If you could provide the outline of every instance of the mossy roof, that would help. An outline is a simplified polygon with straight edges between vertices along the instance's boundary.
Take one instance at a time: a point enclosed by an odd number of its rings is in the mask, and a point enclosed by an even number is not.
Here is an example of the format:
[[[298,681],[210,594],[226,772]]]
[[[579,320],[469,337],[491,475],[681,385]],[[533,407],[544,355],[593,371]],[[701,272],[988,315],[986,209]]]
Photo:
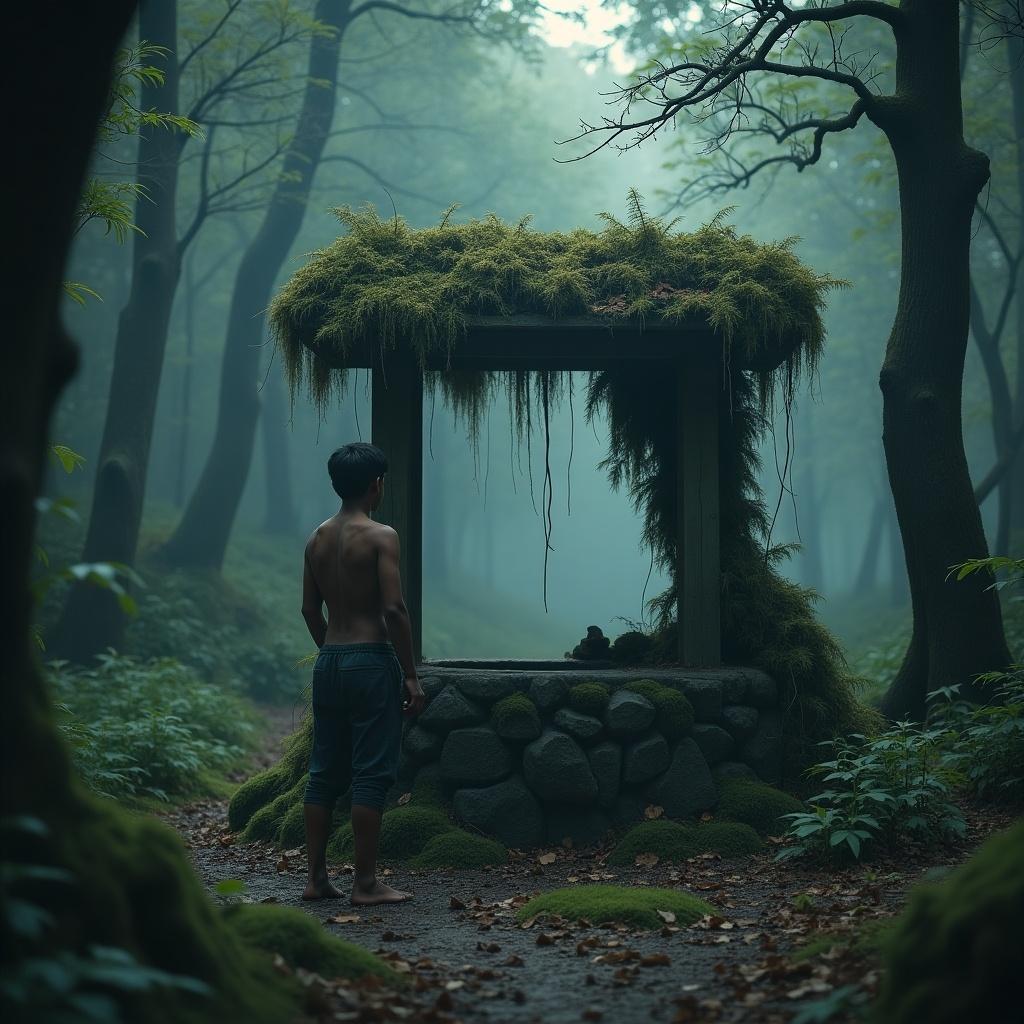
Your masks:
[[[304,380],[319,403],[331,391],[332,367],[343,367],[358,345],[410,346],[422,359],[431,352],[453,353],[466,339],[469,319],[476,316],[514,317],[529,314],[560,318],[585,316],[605,325],[706,323],[734,366],[769,372],[784,362],[815,362],[825,336],[821,316],[827,291],[840,283],[805,266],[792,252],[793,240],[764,244],[738,232],[719,218],[689,234],[645,213],[638,196],[630,194],[628,223],[607,215],[601,231],[541,232],[530,227],[528,218],[509,224],[493,215],[456,224],[448,213],[438,226],[415,230],[400,218],[382,219],[372,207],[334,211],[348,231],[326,248],[313,252],[273,301],[269,316],[294,388]]]

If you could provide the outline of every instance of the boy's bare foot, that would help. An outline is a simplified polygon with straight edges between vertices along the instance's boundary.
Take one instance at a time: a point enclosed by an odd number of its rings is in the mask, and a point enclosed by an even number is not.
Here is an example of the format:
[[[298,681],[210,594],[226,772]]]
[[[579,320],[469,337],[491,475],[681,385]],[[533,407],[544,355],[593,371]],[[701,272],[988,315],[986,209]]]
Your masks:
[[[327,899],[335,899],[343,897],[343,893],[336,888],[329,880],[325,879],[317,882],[309,882],[303,894],[302,899],[306,901],[315,901]]]
[[[371,885],[366,887],[354,885],[352,890],[351,901],[353,905],[364,906],[405,902],[412,899],[412,893],[395,889],[387,885],[375,880]]]

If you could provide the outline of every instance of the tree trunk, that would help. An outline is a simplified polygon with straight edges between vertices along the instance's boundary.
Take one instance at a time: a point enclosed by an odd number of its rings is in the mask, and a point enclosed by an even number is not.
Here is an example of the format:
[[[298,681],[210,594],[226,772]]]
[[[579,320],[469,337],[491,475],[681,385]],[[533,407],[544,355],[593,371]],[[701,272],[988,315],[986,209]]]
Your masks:
[[[135,219],[140,231],[133,235],[132,274],[129,297],[119,319],[110,392],[87,535],[81,560],[134,564],[139,533],[154,418],[172,305],[180,271],[175,218],[180,141],[177,135],[161,125],[141,128],[138,149],[138,175],[147,193],[136,202]],[[70,591],[54,640],[61,657],[83,662],[121,641],[125,619],[114,595],[88,584],[76,584]],[[178,110],[178,84],[176,2],[148,0],[140,7],[139,37],[163,48],[164,84],[144,83],[140,93],[140,109]]]
[[[1012,100],[1013,129],[1016,142],[1016,171],[1017,209],[1021,219],[1018,228],[1018,239],[1024,237],[1024,38],[1012,33],[1007,38]],[[1024,260],[1018,268],[1016,291],[1016,374],[1014,400],[1014,424],[1024,423]],[[1009,472],[1011,493],[1010,506],[1010,545],[1024,543],[1024,459],[1018,454]],[[997,553],[1009,554],[1009,549]]]
[[[287,417],[282,375],[279,365],[271,365],[267,373],[263,388],[265,403],[262,411],[261,422],[265,470],[266,499],[264,529],[268,533],[286,536],[294,535],[298,528],[294,502],[287,437]]]
[[[313,178],[333,121],[340,45],[348,20],[352,0],[318,0],[315,17],[335,30],[328,36],[316,34],[311,41],[307,83],[294,138],[288,149],[277,185],[260,228],[243,256],[234,284],[222,365],[217,424],[211,451],[185,514],[163,552],[174,565],[219,569],[223,563],[229,538],[249,472],[260,408],[257,386],[264,322],[261,312],[268,306],[275,279],[302,225]]]
[[[976,674],[1009,664],[997,594],[980,574],[958,584],[948,580],[949,567],[967,558],[988,555],[980,513],[974,498],[962,438],[961,393],[969,323],[969,259],[972,215],[976,199],[988,176],[988,158],[966,146],[963,138],[958,59],[958,3],[954,0],[905,0],[901,7],[909,22],[898,37],[897,94],[874,116],[889,140],[896,159],[900,191],[902,242],[901,282],[897,312],[880,377],[883,400],[883,438],[890,481],[904,545],[914,618],[912,638],[905,659],[883,702],[883,711],[893,718],[924,718],[928,691],[955,683],[973,694]]]
[[[857,595],[865,595],[873,593],[878,587],[878,572],[882,542],[883,530],[886,521],[887,501],[884,496],[880,496],[875,501],[860,563],[853,587],[853,592]]]
[[[175,476],[174,495],[175,508],[180,508],[185,504],[185,486],[188,458],[188,444],[190,432],[192,376],[195,342],[195,298],[196,284],[193,271],[194,265],[191,257],[186,265],[185,304],[185,351],[182,372],[179,413],[177,461]]]

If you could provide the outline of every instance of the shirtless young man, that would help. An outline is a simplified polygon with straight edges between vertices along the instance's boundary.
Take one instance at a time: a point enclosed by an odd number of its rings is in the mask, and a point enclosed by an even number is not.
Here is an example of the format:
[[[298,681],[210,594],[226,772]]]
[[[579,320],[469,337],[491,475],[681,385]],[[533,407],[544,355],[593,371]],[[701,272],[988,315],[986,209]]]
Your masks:
[[[303,897],[309,901],[342,896],[327,876],[326,849],[336,800],[351,784],[355,868],[351,902],[360,905],[400,902],[411,898],[411,893],[396,890],[376,880],[377,848],[384,798],[397,777],[403,715],[417,715],[424,707],[424,695],[417,678],[409,614],[402,596],[399,568],[399,538],[392,528],[373,522],[370,515],[380,504],[388,464],[383,452],[372,444],[352,443],[335,450],[328,462],[328,473],[342,504],[339,513],[316,528],[305,549],[302,615],[319,650],[313,673],[314,737],[304,809],[310,875]]]

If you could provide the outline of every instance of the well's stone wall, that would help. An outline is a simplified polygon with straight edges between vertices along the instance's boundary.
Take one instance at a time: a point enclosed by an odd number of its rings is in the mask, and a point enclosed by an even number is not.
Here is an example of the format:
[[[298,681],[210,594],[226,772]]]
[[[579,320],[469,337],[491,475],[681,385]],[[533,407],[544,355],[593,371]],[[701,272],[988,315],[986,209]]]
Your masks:
[[[428,779],[440,785],[461,822],[521,849],[570,838],[577,844],[596,841],[612,826],[638,821],[649,804],[661,805],[668,816],[682,818],[712,810],[718,801],[717,782],[726,777],[757,777],[772,784],[779,781],[782,759],[782,719],[775,680],[757,669],[738,667],[709,670],[613,669],[579,665],[567,668],[505,662],[494,668],[475,665],[425,665],[420,674],[429,705],[417,722],[406,728],[399,787],[405,791]],[[667,715],[664,704],[629,690],[627,685],[649,679],[685,696],[693,709],[692,724]],[[581,691],[571,697],[572,688],[597,681],[612,691],[603,707],[588,706]]]

